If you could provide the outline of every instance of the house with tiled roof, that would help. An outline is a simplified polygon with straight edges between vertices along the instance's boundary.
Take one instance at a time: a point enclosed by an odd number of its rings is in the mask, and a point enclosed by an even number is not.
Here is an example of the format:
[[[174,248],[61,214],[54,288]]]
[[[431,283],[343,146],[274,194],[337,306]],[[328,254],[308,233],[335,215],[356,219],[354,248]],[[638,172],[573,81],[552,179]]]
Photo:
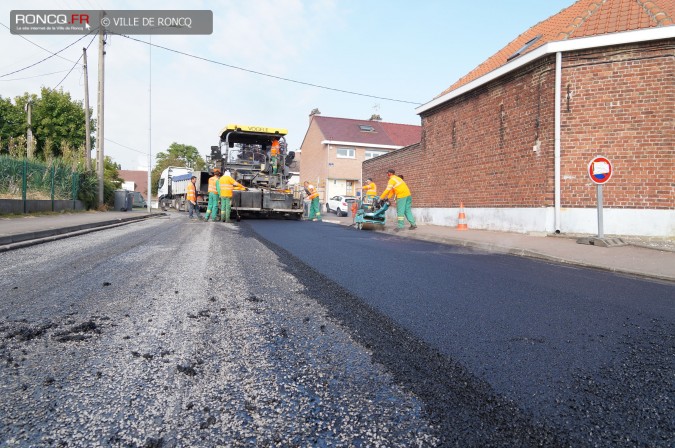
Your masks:
[[[301,146],[302,162],[300,173],[301,181],[309,181],[318,187],[322,203],[328,198],[338,195],[358,195],[362,186],[362,162],[420,141],[421,126],[383,122],[377,114],[363,120],[322,116],[316,109],[310,115],[310,122]]]
[[[600,154],[612,162],[612,177],[602,186],[604,234],[675,236],[675,0],[581,0],[529,29],[427,103],[416,109],[422,120],[422,138],[419,147],[403,149],[364,163],[364,172],[384,181],[383,171],[390,167],[405,173],[413,194],[413,211],[422,222],[453,226],[458,223],[458,206],[463,202],[469,228],[529,232],[597,234],[598,229],[597,200],[598,188],[589,173],[591,160]]]

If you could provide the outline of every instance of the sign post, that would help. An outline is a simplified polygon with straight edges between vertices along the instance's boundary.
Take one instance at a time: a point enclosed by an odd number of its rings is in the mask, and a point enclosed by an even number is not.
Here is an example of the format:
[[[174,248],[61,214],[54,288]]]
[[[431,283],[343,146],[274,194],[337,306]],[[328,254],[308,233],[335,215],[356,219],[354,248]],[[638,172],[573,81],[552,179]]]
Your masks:
[[[603,218],[603,186],[611,177],[613,173],[613,168],[611,163],[606,157],[600,156],[596,156],[589,162],[587,171],[592,181],[596,184],[597,190],[597,212],[598,234],[596,238],[582,238],[576,241],[581,244],[585,244],[596,245],[606,247],[624,245],[625,243],[619,238],[606,239],[604,235]]]
[[[602,156],[597,156],[589,162],[588,169],[588,173],[591,179],[597,186],[597,206],[598,228],[598,238],[604,238],[603,219],[603,191],[602,187],[611,177],[613,171],[611,162],[606,158]]]

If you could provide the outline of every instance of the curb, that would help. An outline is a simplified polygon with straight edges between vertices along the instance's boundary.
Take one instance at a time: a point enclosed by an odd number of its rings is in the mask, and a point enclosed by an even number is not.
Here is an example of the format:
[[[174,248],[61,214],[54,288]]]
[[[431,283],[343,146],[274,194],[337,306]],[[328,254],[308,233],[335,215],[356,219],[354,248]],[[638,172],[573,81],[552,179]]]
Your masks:
[[[0,237],[0,252],[3,252],[44,243],[72,237],[98,231],[112,228],[155,217],[166,216],[166,213],[156,213],[156,214],[115,219],[66,227],[12,235]]]

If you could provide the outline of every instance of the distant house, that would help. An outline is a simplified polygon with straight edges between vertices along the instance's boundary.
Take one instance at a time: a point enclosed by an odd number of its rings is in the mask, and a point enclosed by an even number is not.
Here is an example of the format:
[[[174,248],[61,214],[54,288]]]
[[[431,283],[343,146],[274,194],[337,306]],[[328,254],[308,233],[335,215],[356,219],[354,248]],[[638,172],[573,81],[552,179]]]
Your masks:
[[[599,154],[613,162],[613,176],[603,187],[605,234],[674,236],[675,226],[675,3],[671,0],[582,0],[532,27],[429,102],[416,109],[422,120],[422,139],[419,146],[400,150],[364,163],[364,173],[372,174],[377,182],[384,182],[383,170],[390,166],[404,173],[413,193],[413,211],[422,222],[453,226],[457,224],[458,207],[463,201],[469,228],[530,232],[597,233],[596,186],[588,176],[589,162]]]
[[[310,116],[310,123],[301,147],[302,163],[300,174],[301,181],[309,181],[315,184],[321,193],[321,201],[336,195],[357,195],[362,185],[362,162],[420,141],[421,126],[383,122],[376,114],[368,120],[326,117],[313,112]]]
[[[135,183],[135,190],[141,193],[147,202],[148,198],[148,171],[128,170],[118,170],[119,177],[126,182],[131,182]]]

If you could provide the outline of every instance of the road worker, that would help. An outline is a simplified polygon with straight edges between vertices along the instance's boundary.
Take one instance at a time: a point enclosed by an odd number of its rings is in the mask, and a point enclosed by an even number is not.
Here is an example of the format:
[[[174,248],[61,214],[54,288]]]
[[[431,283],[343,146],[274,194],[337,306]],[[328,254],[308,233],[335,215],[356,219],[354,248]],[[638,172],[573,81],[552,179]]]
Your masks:
[[[270,152],[271,159],[271,163],[273,170],[273,174],[277,175],[278,167],[278,159],[280,151],[280,144],[279,139],[274,139],[272,143],[271,149]]]
[[[199,207],[197,201],[196,176],[192,176],[188,184],[187,191],[187,197],[189,216],[190,219],[202,219],[199,213]]]
[[[410,191],[406,183],[399,177],[395,175],[395,170],[389,168],[387,175],[389,179],[387,187],[380,197],[381,200],[387,199],[390,195],[395,194],[396,196],[397,214],[397,227],[394,231],[399,231],[404,228],[404,220],[407,219],[410,224],[410,230],[414,230],[417,228],[416,223],[411,211],[412,199]]]
[[[311,201],[308,219],[315,221],[322,221],[320,211],[319,194],[315,187],[306,180],[304,183],[305,190],[309,193],[307,197]]]
[[[366,178],[366,182],[362,188],[364,196],[376,196],[377,194],[377,190],[376,185],[372,180],[371,178]]]
[[[214,223],[218,218],[218,191],[217,186],[219,178],[221,173],[219,169],[213,169],[213,176],[210,177],[208,183],[208,193],[209,197],[205,221],[209,221],[210,218]]]
[[[231,202],[233,194],[233,190],[235,187],[239,187],[247,191],[248,189],[233,179],[230,174],[229,169],[220,177],[217,186],[217,191],[221,202],[220,206],[221,210],[221,220],[226,223],[230,223],[231,206]]]

